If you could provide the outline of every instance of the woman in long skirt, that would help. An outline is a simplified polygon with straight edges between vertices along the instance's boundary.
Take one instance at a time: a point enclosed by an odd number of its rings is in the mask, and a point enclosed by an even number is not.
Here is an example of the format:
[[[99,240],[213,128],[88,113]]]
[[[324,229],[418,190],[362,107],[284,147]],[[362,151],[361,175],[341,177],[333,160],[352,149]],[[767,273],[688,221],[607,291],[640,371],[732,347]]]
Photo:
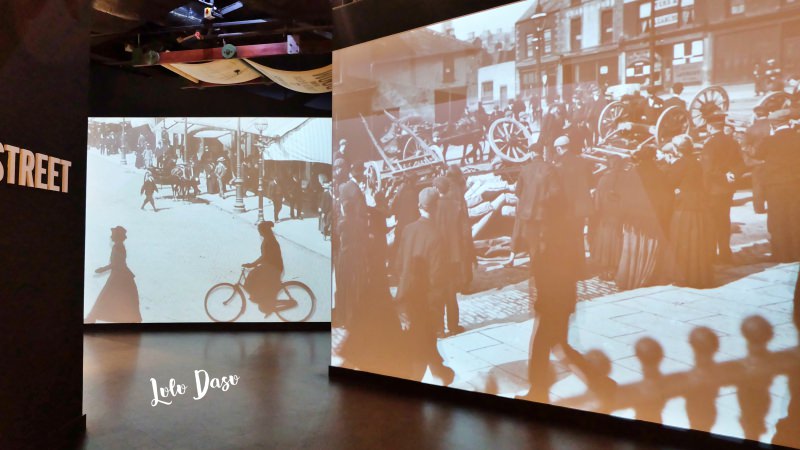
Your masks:
[[[634,164],[623,172],[620,181],[622,197],[621,211],[622,215],[623,233],[622,251],[615,279],[617,286],[620,290],[634,289],[657,284],[662,276],[664,247],[671,203],[671,196],[665,176],[655,164],[655,148],[644,147],[634,155]]]
[[[109,322],[128,323],[138,323],[142,321],[140,311],[138,291],[133,275],[126,263],[126,250],[124,244],[126,237],[126,229],[120,226],[111,229],[111,239],[113,243],[109,265],[96,269],[95,273],[101,273],[111,270],[110,276],[85,321],[87,323],[94,323],[98,320]]]
[[[675,284],[695,288],[707,288],[713,285],[713,261],[715,256],[713,223],[709,213],[710,209],[702,175],[702,167],[694,153],[693,143],[689,135],[679,135],[672,140],[679,155],[678,159],[670,166],[667,172],[670,185],[676,192],[676,207],[671,221],[670,232],[669,259],[670,265],[669,272],[671,279]]]
[[[592,222],[590,238],[591,252],[593,262],[600,274],[601,279],[610,280],[615,277],[622,251],[622,226],[620,206],[621,202],[620,185],[620,177],[623,172],[622,162],[618,157],[610,160],[609,168],[599,180],[595,194],[595,212]]]
[[[245,281],[245,288],[250,295],[251,299],[259,305],[259,310],[267,316],[273,312],[275,301],[280,288],[284,265],[280,246],[273,232],[274,223],[270,221],[263,221],[258,224],[257,228],[262,239],[260,256],[255,262],[243,264],[243,267],[252,268]]]

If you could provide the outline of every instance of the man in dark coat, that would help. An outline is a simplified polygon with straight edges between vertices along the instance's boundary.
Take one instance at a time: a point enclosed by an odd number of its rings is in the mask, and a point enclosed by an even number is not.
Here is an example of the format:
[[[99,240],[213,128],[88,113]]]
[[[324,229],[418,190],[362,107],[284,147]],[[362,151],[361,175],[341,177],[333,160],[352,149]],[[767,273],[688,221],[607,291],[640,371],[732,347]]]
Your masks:
[[[297,218],[302,220],[304,199],[304,192],[301,183],[295,175],[293,175],[288,182],[288,197],[290,209],[290,217],[293,219]]]
[[[279,215],[283,205],[283,193],[280,185],[276,177],[269,182],[267,189],[267,197],[271,200],[273,207],[273,222],[277,224],[280,220]]]
[[[726,114],[719,113],[707,118],[709,137],[703,146],[700,157],[706,189],[708,190],[716,238],[717,256],[720,262],[726,263],[731,261],[732,254],[730,246],[731,229],[730,210],[735,190],[734,184],[744,166],[740,147],[733,137],[724,133]]]
[[[800,261],[800,189],[800,134],[789,126],[790,112],[786,110],[780,110],[770,115],[770,120],[775,128],[774,134],[764,138],[757,150],[756,158],[764,160],[764,183],[768,208],[768,227],[771,237],[772,256],[779,262]]]
[[[409,324],[409,336],[415,357],[416,372],[421,378],[428,366],[434,376],[441,379],[444,385],[450,384],[455,376],[453,370],[444,365],[443,359],[437,348],[437,333],[441,330],[443,301],[447,287],[442,281],[446,279],[445,251],[440,233],[433,219],[439,200],[439,195],[435,188],[425,188],[419,194],[420,218],[404,230],[398,249],[396,268],[399,280],[397,292],[397,298],[406,305]]]
[[[555,379],[553,370],[550,364],[550,352],[556,348],[560,349],[566,359],[574,364],[579,364],[580,356],[568,343],[568,332],[569,318],[574,310],[577,297],[573,261],[569,251],[569,235],[565,232],[564,219],[568,211],[567,204],[557,171],[553,165],[546,163],[536,153],[532,153],[532,159],[522,170],[517,181],[516,191],[518,196],[517,219],[522,221],[524,238],[530,247],[531,267],[531,278],[529,282],[530,297],[535,314],[533,332],[531,338],[528,374],[530,390],[524,398],[547,402],[549,389]]]
[[[420,190],[417,186],[415,180],[407,174],[404,174],[398,191],[390,206],[391,213],[395,216],[396,221],[396,225],[394,233],[395,243],[399,243],[404,229],[419,218],[418,201],[418,197]]]
[[[146,204],[149,203],[152,205],[154,211],[157,212],[158,211],[154,202],[153,193],[159,191],[152,175],[152,172],[148,169],[145,174],[143,184],[140,190],[140,194],[146,195],[140,209],[143,210]]]
[[[556,164],[557,171],[567,204],[568,210],[565,221],[569,238],[570,250],[576,273],[582,275],[585,271],[585,258],[584,229],[587,219],[593,211],[593,204],[591,196],[591,190],[594,185],[592,164],[580,156],[580,151],[574,146],[569,137],[561,136],[554,143],[559,158]]]
[[[457,197],[457,191],[452,188],[447,178],[442,176],[435,178],[433,184],[439,195],[438,207],[434,220],[442,237],[444,250],[444,260],[447,272],[447,278],[441,281],[447,284],[444,302],[446,317],[447,329],[450,334],[456,334],[464,331],[463,327],[459,325],[459,312],[457,298],[457,292],[463,290],[467,277],[471,281],[472,270],[473,264],[476,260],[471,233],[471,229],[467,212],[463,206],[463,201]],[[469,271],[469,276],[464,272]]]
[[[756,106],[754,109],[755,118],[751,125],[746,130],[744,139],[745,149],[748,165],[751,169],[753,190],[753,207],[755,212],[762,215],[766,212],[764,188],[764,162],[755,157],[762,140],[771,134],[772,127],[768,118],[768,111],[762,106]]]
[[[682,99],[680,97],[684,89],[683,83],[677,82],[673,84],[672,89],[672,94],[663,101],[663,106],[664,110],[672,106],[677,106],[683,110],[687,110],[687,106],[686,102]]]

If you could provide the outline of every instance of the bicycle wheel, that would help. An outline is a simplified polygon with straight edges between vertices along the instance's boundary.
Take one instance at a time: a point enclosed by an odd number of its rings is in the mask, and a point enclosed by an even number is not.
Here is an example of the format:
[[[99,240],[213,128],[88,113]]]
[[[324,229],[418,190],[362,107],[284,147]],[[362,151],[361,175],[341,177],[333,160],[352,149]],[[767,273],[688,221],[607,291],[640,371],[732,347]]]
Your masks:
[[[246,305],[245,298],[239,287],[229,283],[219,283],[211,288],[207,293],[205,299],[205,310],[208,316],[212,321],[219,322],[232,322],[238,319],[244,313]]]
[[[275,310],[277,314],[283,321],[292,322],[302,322],[308,320],[315,311],[316,303],[316,299],[313,293],[309,287],[303,283],[298,281],[288,281],[283,283],[280,290],[277,295]]]

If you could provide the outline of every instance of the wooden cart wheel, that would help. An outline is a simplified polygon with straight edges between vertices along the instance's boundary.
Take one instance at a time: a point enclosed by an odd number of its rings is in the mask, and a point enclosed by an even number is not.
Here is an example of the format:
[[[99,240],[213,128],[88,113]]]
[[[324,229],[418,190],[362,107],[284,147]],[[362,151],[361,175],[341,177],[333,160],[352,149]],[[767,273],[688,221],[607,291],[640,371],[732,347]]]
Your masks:
[[[415,156],[420,153],[421,149],[419,144],[417,140],[412,136],[408,136],[408,138],[403,146],[402,151],[402,158],[407,159]]]
[[[710,86],[699,91],[689,104],[689,111],[691,118],[691,123],[694,128],[701,128],[705,126],[707,117],[718,112],[727,112],[730,105],[730,99],[725,89],[720,86]]]
[[[600,139],[603,139],[616,129],[619,122],[625,114],[625,109],[626,107],[624,103],[620,101],[613,101],[604,107],[598,119],[598,132]]]
[[[690,129],[690,118],[689,113],[678,106],[670,106],[660,114],[656,124],[656,144],[660,147],[671,141],[672,138],[678,135],[688,133]]]
[[[365,172],[367,189],[374,193],[380,192],[381,188],[381,178],[380,171],[375,165],[371,164],[367,164],[365,168]]]
[[[504,160],[512,162],[522,162],[528,159],[529,155],[528,148],[532,140],[529,130],[520,122],[510,117],[506,117],[495,120],[490,126],[488,133],[488,139],[490,147],[497,156]]]
[[[758,106],[765,108],[768,114],[778,110],[791,108],[792,104],[792,98],[787,92],[777,91],[776,92],[772,92],[762,98],[757,105]]]

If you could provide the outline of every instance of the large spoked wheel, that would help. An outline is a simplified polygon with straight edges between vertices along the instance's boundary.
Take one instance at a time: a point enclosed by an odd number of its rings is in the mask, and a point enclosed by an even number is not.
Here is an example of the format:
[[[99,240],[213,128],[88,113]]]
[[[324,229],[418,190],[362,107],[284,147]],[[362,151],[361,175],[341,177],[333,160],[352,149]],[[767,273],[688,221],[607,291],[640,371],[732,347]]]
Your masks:
[[[381,191],[381,181],[382,181],[380,172],[375,165],[370,164],[365,167],[365,174],[367,187],[371,192],[375,193]]]
[[[211,320],[217,322],[232,322],[238,319],[244,313],[246,305],[244,293],[236,286],[230,283],[220,283],[210,288],[205,297],[205,309],[206,313]]]
[[[671,141],[672,138],[678,135],[688,133],[690,129],[690,118],[689,113],[678,106],[671,106],[660,114],[656,124],[656,144],[660,147]]]
[[[277,296],[275,310],[277,314],[283,321],[290,322],[303,322],[309,319],[314,313],[316,306],[316,299],[313,293],[309,287],[303,283],[298,281],[288,281],[283,283]]]
[[[403,146],[402,155],[403,159],[407,159],[420,154],[422,150],[420,146],[418,141],[413,136],[409,136],[404,145]]]
[[[529,158],[529,153],[528,148],[531,142],[531,135],[529,131],[522,123],[511,117],[506,117],[495,120],[490,126],[488,133],[489,144],[494,153],[503,160],[513,162],[523,162]]]
[[[767,113],[772,113],[772,112],[791,108],[792,104],[792,98],[788,93],[780,91],[770,93],[761,99],[757,105],[766,109]]]
[[[613,101],[604,107],[598,119],[598,133],[600,138],[603,139],[616,129],[619,122],[625,113],[625,104],[619,101]]]
[[[716,113],[723,113],[727,112],[730,106],[730,102],[729,97],[725,89],[719,86],[710,86],[699,91],[695,96],[689,105],[689,111],[691,118],[692,126],[696,129],[704,127],[707,123],[707,118]]]

